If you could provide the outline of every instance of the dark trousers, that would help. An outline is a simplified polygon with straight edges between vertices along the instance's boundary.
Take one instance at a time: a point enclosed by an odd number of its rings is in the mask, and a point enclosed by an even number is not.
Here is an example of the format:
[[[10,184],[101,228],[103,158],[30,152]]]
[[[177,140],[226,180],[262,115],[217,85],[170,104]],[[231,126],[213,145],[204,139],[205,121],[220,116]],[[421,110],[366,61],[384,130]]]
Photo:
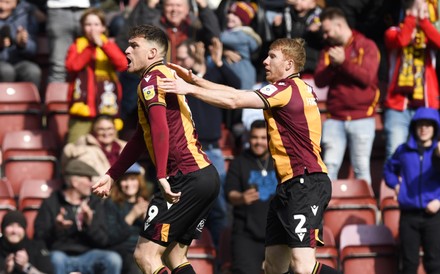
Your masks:
[[[424,252],[423,263],[427,274],[440,274],[440,239],[439,235],[440,229],[440,211],[433,215],[428,214],[423,210],[412,210],[410,211],[402,210],[400,219],[399,230],[401,243],[402,261],[403,270],[401,274],[416,274],[419,263],[419,251],[421,246]]]
[[[262,264],[264,260],[265,247],[264,240],[259,240],[253,239],[250,235],[245,233],[241,234],[236,234],[232,233],[232,274],[258,274],[263,273],[262,268]]]

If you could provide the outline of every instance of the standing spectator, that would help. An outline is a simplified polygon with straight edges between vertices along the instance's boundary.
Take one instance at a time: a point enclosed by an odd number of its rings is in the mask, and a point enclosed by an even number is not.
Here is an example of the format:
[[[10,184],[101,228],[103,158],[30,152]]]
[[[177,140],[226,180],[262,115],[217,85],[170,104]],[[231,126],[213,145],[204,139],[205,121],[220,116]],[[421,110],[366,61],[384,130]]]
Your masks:
[[[107,227],[111,228],[108,232],[110,249],[117,251],[123,259],[123,268],[121,273],[128,274],[142,274],[133,257],[133,253],[135,249],[139,234],[144,229],[144,220],[152,191],[148,189],[144,177],[143,170],[139,164],[135,163],[128,169],[120,179],[116,181],[115,187],[112,189],[111,198],[105,201],[107,222]]]
[[[266,78],[271,84],[251,92],[217,84],[196,76],[186,69],[176,65],[170,64],[179,76],[197,85],[191,85],[180,79],[163,79],[159,85],[160,89],[168,93],[188,94],[214,105],[226,108],[257,108],[264,109],[270,151],[274,161],[278,182],[275,197],[271,200],[266,229],[265,272],[269,274],[287,273],[290,268],[296,273],[301,274],[305,273],[326,274],[337,273],[335,270],[316,261],[315,249],[317,245],[323,245],[322,238],[323,215],[331,196],[331,182],[327,174],[327,169],[320,155],[321,124],[316,95],[311,88],[299,78],[299,72],[303,69],[305,62],[304,40],[300,38],[294,39],[283,38],[274,41],[263,64],[266,72]]]
[[[399,232],[400,238],[400,248],[402,255],[403,274],[416,274],[419,264],[419,251],[421,246],[424,252],[423,263],[426,273],[440,273],[440,263],[438,259],[440,255],[440,239],[437,234],[440,224],[440,147],[439,136],[440,124],[438,110],[430,108],[419,107],[411,121],[408,141],[398,147],[390,159],[386,161],[384,172],[384,178],[387,185],[395,190],[399,204],[400,212]]]
[[[0,273],[7,274],[21,274],[25,273],[30,274],[52,274],[53,272],[52,266],[50,261],[49,252],[46,248],[43,242],[28,239],[26,235],[26,229],[27,223],[24,215],[19,211],[10,211],[3,216],[1,227],[0,247]]]
[[[28,3],[24,1],[14,0],[0,0],[0,82],[31,82],[35,84],[38,89],[40,89],[41,77],[42,73],[40,67],[35,63],[31,61],[37,51],[36,37],[38,30],[38,24],[34,15],[34,8]]]
[[[225,191],[229,202],[233,207],[232,253],[232,273],[242,273],[255,274],[262,273],[263,267],[264,256],[266,217],[269,209],[270,202],[276,191],[277,181],[272,159],[268,149],[268,145],[266,125],[264,120],[256,120],[251,125],[249,135],[249,149],[247,149],[231,162],[227,175],[225,185]]]
[[[317,65],[320,51],[323,47],[322,38],[322,34],[320,30],[321,24],[319,16],[323,10],[317,4],[317,0],[287,0],[287,4],[282,14],[275,16],[273,24],[274,34],[276,38],[286,37],[290,38],[299,37],[303,38],[306,42],[306,62],[304,70],[304,73],[313,74]]]
[[[119,139],[117,133],[114,121],[114,118],[108,115],[100,115],[95,118],[93,123],[91,132],[78,138],[78,140],[74,143],[69,143],[64,146],[61,158],[61,167],[64,168],[66,164],[73,158],[81,160],[94,168],[100,176],[104,175],[111,165],[116,161],[125,145],[126,141]]]
[[[356,178],[363,179],[371,184],[370,159],[375,133],[375,118],[376,106],[379,99],[378,78],[377,74],[380,60],[380,54],[374,42],[349,27],[342,11],[336,8],[327,8],[321,14],[322,31],[328,46],[322,50],[314,76],[316,85],[320,87],[329,86],[326,104],[328,112],[328,117],[323,124],[322,144],[324,152],[324,161],[328,168],[329,176],[331,180],[337,179],[347,145],[348,144],[351,162]]]
[[[220,184],[217,171],[204,153],[198,140],[190,110],[184,96],[166,94],[157,87],[158,82],[175,77],[172,71],[164,65],[169,41],[164,31],[154,25],[141,25],[133,28],[130,32],[129,46],[125,52],[129,62],[128,71],[137,74],[142,78],[137,89],[138,101],[139,124],[137,130],[125,147],[118,159],[107,172],[93,187],[93,192],[100,197],[108,197],[115,179],[119,179],[146,149],[155,166],[157,178],[161,192],[156,193],[149,206],[143,230],[140,234],[134,254],[136,261],[143,273],[168,273],[164,264],[175,273],[195,273],[186,256],[190,244],[193,239],[200,237],[208,215],[219,193]]]
[[[199,140],[203,150],[216,168],[219,174],[221,184],[220,189],[220,193],[212,210],[208,217],[206,226],[210,231],[215,245],[218,247],[221,230],[227,225],[227,206],[224,194],[224,180],[226,175],[225,160],[219,142],[222,135],[222,109],[208,104],[200,100],[193,97],[187,97],[188,104],[191,110],[192,116],[194,120]],[[207,65],[205,59],[205,52],[203,43],[187,40],[177,47],[177,63],[183,67],[191,70],[198,75],[211,81],[218,83],[222,83],[239,88],[240,84],[240,80],[236,74],[222,61],[222,44],[218,38],[213,38],[213,42],[209,49],[210,49],[211,64]]]
[[[237,60],[232,60],[227,56],[224,62],[234,73],[240,77],[241,81],[240,89],[252,89],[256,82],[256,69],[252,63],[251,56],[261,46],[262,42],[260,36],[249,26],[254,17],[256,12],[254,7],[252,4],[242,1],[238,1],[231,4],[227,17],[226,30],[222,31],[220,35],[220,40],[223,44],[225,53],[229,50],[234,52],[239,55]]]
[[[201,41],[208,45],[213,37],[219,37],[220,33],[220,27],[216,15],[208,6],[206,0],[196,0],[198,12],[197,14],[191,12],[189,0],[164,0],[159,7],[159,0],[140,0],[133,10],[130,14],[126,27],[117,37],[118,45],[124,50],[127,46],[127,42],[129,37],[127,37],[128,31],[131,27],[142,24],[149,24],[158,26],[166,32],[170,41],[170,52],[168,57],[172,62],[176,62],[176,50],[178,45],[187,39],[191,39],[197,41]]]
[[[75,158],[68,162],[64,171],[65,189],[55,191],[42,203],[35,220],[35,239],[43,240],[50,251],[51,260],[54,267],[54,274],[64,274],[72,272],[79,272],[83,274],[93,274],[97,272],[104,274],[121,274],[122,260],[119,254],[105,249],[108,244],[108,238],[104,207],[101,199],[91,195],[92,177],[99,175],[94,168]]]
[[[81,33],[80,19],[85,9],[90,7],[90,0],[47,0],[47,17],[46,28],[50,50],[49,55],[49,61],[50,63],[48,79],[49,82],[66,82],[66,74],[65,61],[68,48]]]
[[[85,11],[80,20],[84,36],[77,38],[73,44],[69,47],[66,60],[66,67],[69,74],[69,91],[70,107],[69,112],[70,116],[67,142],[74,142],[81,136],[90,132],[93,120],[93,118],[100,114],[105,114],[117,117],[120,115],[120,106],[122,95],[122,89],[117,75],[117,71],[124,71],[127,67],[127,61],[123,53],[114,42],[110,41],[105,35],[106,30],[105,15],[102,11],[94,8],[90,8]],[[122,129],[122,120],[116,118],[115,123],[117,131]]]
[[[405,17],[402,23],[398,26],[394,26],[388,29],[385,34],[385,43],[388,50],[390,74],[389,84],[384,104],[385,108],[384,117],[384,128],[386,136],[386,157],[389,158],[400,144],[406,142],[409,131],[408,131],[411,120],[415,112],[418,108],[423,106],[438,109],[440,105],[439,102],[440,95],[439,90],[438,77],[436,73],[436,52],[440,47],[440,34],[429,20],[427,16],[427,8],[424,0],[409,0],[403,2],[405,13]]]

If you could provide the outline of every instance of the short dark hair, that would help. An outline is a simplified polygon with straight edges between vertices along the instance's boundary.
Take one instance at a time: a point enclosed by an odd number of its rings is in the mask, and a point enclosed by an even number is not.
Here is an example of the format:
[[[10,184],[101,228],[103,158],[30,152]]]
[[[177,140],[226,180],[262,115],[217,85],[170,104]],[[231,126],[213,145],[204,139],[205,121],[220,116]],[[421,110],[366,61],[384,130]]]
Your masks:
[[[147,40],[157,43],[165,55],[167,53],[168,49],[168,42],[169,42],[167,34],[160,28],[156,26],[144,24],[145,25],[140,25],[132,27],[129,32],[129,37],[131,38],[138,37],[142,37],[146,39]]]
[[[251,123],[250,130],[251,132],[253,129],[257,129],[266,128],[266,121],[264,120],[259,119],[257,120],[256,120]]]
[[[325,8],[320,15],[320,20],[321,22],[325,20],[332,20],[336,18],[340,18],[346,20],[347,20],[345,15],[343,11],[339,8],[335,7],[327,7],[329,8]]]

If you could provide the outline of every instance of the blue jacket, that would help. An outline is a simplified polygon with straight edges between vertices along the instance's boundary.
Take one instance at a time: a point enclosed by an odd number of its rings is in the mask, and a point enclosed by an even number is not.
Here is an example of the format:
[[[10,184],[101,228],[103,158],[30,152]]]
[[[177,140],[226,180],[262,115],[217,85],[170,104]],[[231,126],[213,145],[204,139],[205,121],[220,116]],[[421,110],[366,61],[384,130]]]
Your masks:
[[[403,209],[425,209],[428,203],[435,199],[440,199],[440,168],[433,166],[433,160],[438,164],[438,157],[433,153],[438,145],[439,130],[440,124],[438,111],[434,109],[422,107],[417,110],[411,122],[409,138],[407,142],[399,146],[391,158],[385,163],[384,172],[384,178],[387,185],[394,189],[396,185],[400,183],[400,189],[398,197],[399,206]],[[418,148],[416,136],[415,121],[425,119],[435,121],[433,142],[430,147],[423,149]]]
[[[0,19],[0,28],[7,24],[10,28],[10,34],[11,34],[13,43],[10,47],[0,50],[0,60],[8,62],[14,64],[20,61],[25,60],[31,60],[35,55],[37,51],[37,47],[36,38],[38,30],[38,24],[34,15],[34,11],[35,7],[28,3],[24,1],[19,1],[16,7],[10,16],[4,20]],[[20,48],[15,44],[17,29],[21,26],[27,30],[29,35],[27,44],[24,48]]]

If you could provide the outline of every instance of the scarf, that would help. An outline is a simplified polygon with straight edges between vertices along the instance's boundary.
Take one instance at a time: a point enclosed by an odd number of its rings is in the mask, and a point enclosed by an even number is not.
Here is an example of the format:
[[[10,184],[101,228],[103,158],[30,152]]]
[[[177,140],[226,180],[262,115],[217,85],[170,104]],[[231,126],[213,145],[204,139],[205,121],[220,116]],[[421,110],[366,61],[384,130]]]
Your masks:
[[[119,102],[120,100],[117,87],[118,79],[116,72],[110,61],[104,51],[100,48],[96,46],[95,51],[94,62],[90,64],[76,76],[72,99],[73,103],[70,109],[70,114],[85,117],[93,117],[99,114],[105,114],[114,116],[119,114]],[[89,46],[89,40],[85,37],[80,37],[75,41],[78,53],[80,53]],[[94,81],[94,90],[89,90],[89,81]],[[90,79],[89,68],[93,69],[93,73],[94,79]],[[107,41],[107,37],[104,35],[100,36],[105,43]]]
[[[402,58],[397,81],[396,91],[408,97],[412,101],[411,106],[416,107],[423,103],[424,93],[425,58],[426,52],[425,34],[421,29],[417,29],[413,42],[402,50]]]

